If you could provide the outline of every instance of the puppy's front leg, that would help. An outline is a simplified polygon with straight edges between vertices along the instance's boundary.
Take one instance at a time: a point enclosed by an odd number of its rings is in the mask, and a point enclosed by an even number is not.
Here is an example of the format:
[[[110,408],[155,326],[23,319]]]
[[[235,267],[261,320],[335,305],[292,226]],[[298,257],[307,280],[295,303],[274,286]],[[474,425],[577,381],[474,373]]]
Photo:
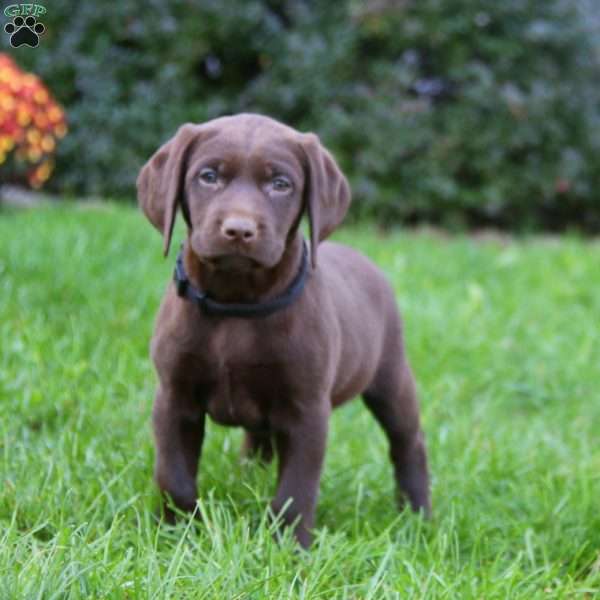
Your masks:
[[[311,535],[310,531],[313,527],[321,471],[325,453],[330,408],[325,405],[315,411],[302,415],[300,420],[289,424],[282,430],[276,432],[276,446],[278,457],[278,483],[277,492],[272,504],[272,510],[277,515],[281,515],[286,525],[291,525],[297,521],[294,533],[301,546],[307,548],[311,542]]]
[[[166,495],[170,496],[176,506],[184,511],[193,511],[196,505],[197,494],[196,483],[197,468],[204,435],[205,412],[191,402],[187,403],[178,391],[162,386],[158,390],[153,409],[153,421],[156,451],[155,478],[159,488],[165,497],[164,514],[167,521],[173,522],[175,514],[167,506]]]

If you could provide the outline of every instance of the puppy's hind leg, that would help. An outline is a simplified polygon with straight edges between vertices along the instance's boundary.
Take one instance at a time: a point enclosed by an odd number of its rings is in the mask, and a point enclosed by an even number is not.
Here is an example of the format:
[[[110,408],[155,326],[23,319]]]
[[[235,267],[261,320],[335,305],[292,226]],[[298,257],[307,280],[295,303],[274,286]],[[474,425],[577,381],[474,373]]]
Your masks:
[[[390,447],[390,457],[393,464],[401,506],[405,496],[409,501],[413,511],[423,511],[427,517],[431,511],[427,457],[423,434],[420,426],[419,411],[414,379],[409,365],[401,350],[385,355],[375,378],[363,395],[365,403],[385,431]]]
[[[270,463],[272,460],[274,452],[273,440],[271,434],[268,432],[255,432],[246,430],[241,450],[242,457],[247,458],[256,458],[266,464]]]

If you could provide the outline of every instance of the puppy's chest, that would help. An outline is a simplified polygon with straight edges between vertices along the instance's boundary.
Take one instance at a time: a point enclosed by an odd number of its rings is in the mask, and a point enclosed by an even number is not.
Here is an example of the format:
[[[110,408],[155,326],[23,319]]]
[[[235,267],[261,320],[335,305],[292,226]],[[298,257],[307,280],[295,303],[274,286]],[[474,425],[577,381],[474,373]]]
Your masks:
[[[275,413],[279,414],[291,408],[293,389],[293,378],[289,362],[279,353],[273,349],[262,347],[259,339],[247,340],[236,339],[228,336],[224,342],[218,338],[208,345],[205,353],[201,355],[197,369],[198,378],[197,383],[198,399],[205,407],[210,417],[219,424],[241,426],[251,429],[267,429]]]

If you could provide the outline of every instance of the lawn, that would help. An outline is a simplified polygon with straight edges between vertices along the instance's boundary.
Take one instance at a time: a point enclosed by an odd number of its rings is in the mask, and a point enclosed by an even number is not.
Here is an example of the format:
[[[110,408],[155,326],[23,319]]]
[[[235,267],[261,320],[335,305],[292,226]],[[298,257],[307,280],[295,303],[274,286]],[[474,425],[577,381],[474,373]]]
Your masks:
[[[431,522],[394,510],[392,474],[384,436],[358,399],[335,412],[321,490],[315,543],[309,553],[298,551],[290,537],[275,543],[265,511],[274,488],[274,469],[239,461],[240,431],[209,424],[199,479],[204,525],[182,522],[174,528],[156,526],[153,517],[158,498],[152,480],[153,450],[149,415],[156,381],[147,352],[153,319],[175,259],[162,260],[159,236],[133,209],[104,205],[49,207],[0,214],[0,598],[200,598],[229,599],[348,598],[590,598],[600,596],[600,244],[571,237],[480,238],[401,230],[384,235],[371,226],[343,228],[336,236],[370,255],[392,280],[405,317],[409,354],[418,382],[431,465],[434,517]]]

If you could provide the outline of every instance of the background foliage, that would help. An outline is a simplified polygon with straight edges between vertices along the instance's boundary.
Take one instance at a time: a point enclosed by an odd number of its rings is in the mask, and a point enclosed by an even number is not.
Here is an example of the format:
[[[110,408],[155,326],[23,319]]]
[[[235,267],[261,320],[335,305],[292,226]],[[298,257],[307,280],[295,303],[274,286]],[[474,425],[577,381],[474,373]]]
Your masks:
[[[381,222],[426,220],[458,223],[559,228],[572,224],[600,230],[600,168],[596,157],[600,155],[600,50],[597,41],[600,28],[590,0],[443,0],[343,0],[335,3],[323,0],[206,0],[196,3],[180,0],[122,1],[118,3],[96,3],[53,0],[44,19],[47,30],[38,49],[9,49],[22,66],[40,75],[67,110],[71,132],[61,145],[53,186],[61,191],[132,198],[136,171],[157,146],[184,121],[199,121],[237,111],[261,111],[305,130],[315,130],[337,156],[352,181],[357,213],[376,215]]]

